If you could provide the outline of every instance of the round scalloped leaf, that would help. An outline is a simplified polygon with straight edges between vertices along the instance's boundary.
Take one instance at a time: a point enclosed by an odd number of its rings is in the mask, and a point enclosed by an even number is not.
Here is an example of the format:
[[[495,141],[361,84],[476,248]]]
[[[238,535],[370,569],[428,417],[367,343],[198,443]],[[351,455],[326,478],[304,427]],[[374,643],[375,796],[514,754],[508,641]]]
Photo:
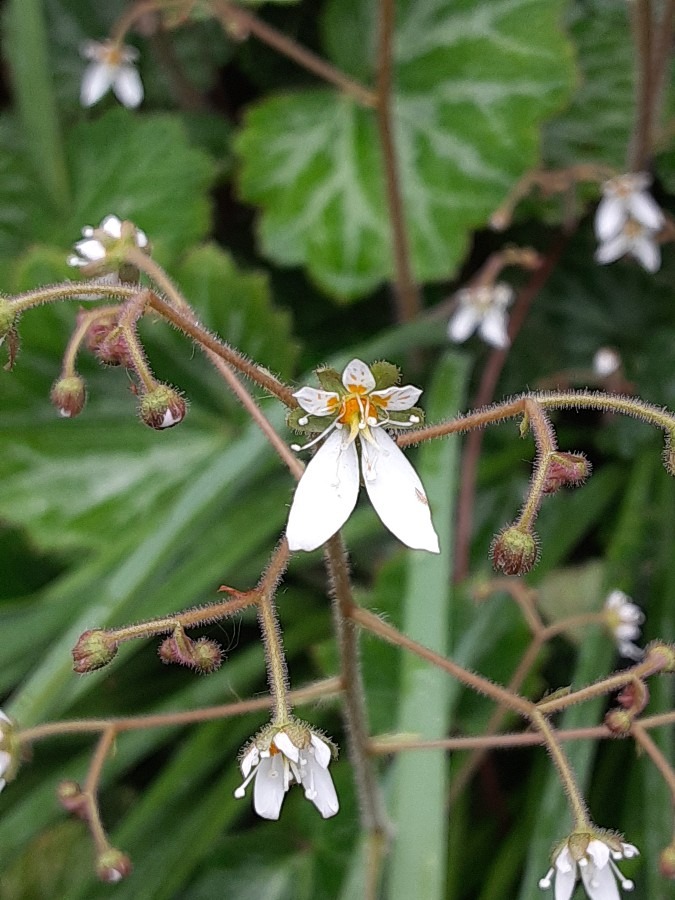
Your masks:
[[[541,123],[563,104],[572,86],[573,72],[569,47],[558,24],[562,3],[549,0],[462,0],[409,0],[399,5],[394,55],[395,93],[392,101],[395,140],[415,275],[420,282],[449,278],[465,255],[471,232],[485,223],[519,177],[538,162]],[[359,107],[347,97],[326,88],[273,97],[249,109],[236,145],[241,159],[240,190],[244,199],[260,205],[259,236],[264,253],[282,265],[306,265],[310,275],[328,292],[340,298],[357,298],[392,276],[391,239],[382,162],[374,111]],[[341,25],[328,43],[338,64],[365,79],[373,63],[373,33],[363,33],[371,20],[363,11],[364,0],[342,0],[326,14]]]

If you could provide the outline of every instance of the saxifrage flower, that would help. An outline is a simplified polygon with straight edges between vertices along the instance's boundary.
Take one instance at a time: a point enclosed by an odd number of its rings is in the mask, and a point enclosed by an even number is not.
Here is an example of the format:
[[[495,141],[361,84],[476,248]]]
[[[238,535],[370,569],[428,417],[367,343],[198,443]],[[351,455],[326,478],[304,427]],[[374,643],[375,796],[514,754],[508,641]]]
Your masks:
[[[301,430],[322,432],[306,448],[325,438],[323,444],[308,465],[296,489],[287,526],[287,537],[290,549],[310,551],[322,545],[343,525],[356,505],[361,471],[368,495],[381,520],[394,535],[411,548],[439,552],[438,538],[432,523],[427,497],[417,473],[385,429],[415,425],[422,421],[423,413],[413,406],[423,391],[410,385],[396,386],[399,370],[387,363],[375,363],[372,369],[359,359],[353,359],[346,367],[341,378],[335,370],[325,369],[317,373],[323,385],[335,388],[322,390],[306,386],[295,393],[301,409],[289,418],[289,425]]]

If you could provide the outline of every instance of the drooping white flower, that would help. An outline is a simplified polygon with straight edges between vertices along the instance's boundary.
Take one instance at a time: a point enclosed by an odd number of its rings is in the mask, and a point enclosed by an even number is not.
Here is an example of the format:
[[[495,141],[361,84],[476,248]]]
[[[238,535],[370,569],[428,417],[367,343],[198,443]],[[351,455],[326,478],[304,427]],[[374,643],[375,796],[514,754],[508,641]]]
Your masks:
[[[630,255],[637,259],[646,271],[653,273],[659,270],[661,263],[661,256],[660,247],[655,237],[656,233],[636,220],[629,217],[624,223],[620,232],[601,243],[595,254],[595,260],[601,264],[608,264],[626,255]]]
[[[615,237],[622,231],[627,221],[631,219],[650,231],[657,232],[662,228],[665,222],[664,214],[647,189],[650,185],[652,180],[649,174],[645,172],[623,174],[607,181],[602,185],[603,196],[596,210],[594,225],[596,236],[602,242],[606,242]]]
[[[645,652],[633,642],[641,637],[641,627],[645,618],[643,611],[621,590],[613,590],[606,599],[604,606],[607,618],[608,625],[614,636],[619,650],[622,656],[635,660],[641,659]]]
[[[504,282],[488,286],[465,287],[454,294],[458,305],[448,323],[448,335],[451,340],[460,343],[466,341],[477,329],[481,338],[487,343],[498,348],[504,348],[509,346],[507,309],[513,301],[514,295],[513,289]]]
[[[116,215],[107,215],[96,230],[90,226],[85,226],[82,230],[82,239],[74,244],[74,253],[68,257],[68,265],[76,267],[88,266],[94,263],[102,263],[105,259],[111,246],[122,239],[123,233],[123,224],[129,226],[127,230],[136,246],[142,249],[148,248],[148,240],[145,232],[129,223],[123,223]]]
[[[310,551],[320,546],[342,526],[355,507],[359,489],[359,454],[355,443],[358,436],[361,453],[361,469],[367,493],[379,517],[390,531],[410,548],[439,552],[438,537],[433,527],[427,497],[418,475],[384,427],[402,427],[419,424],[422,413],[413,407],[422,391],[410,385],[400,387],[392,384],[379,390],[371,368],[360,360],[354,358],[344,370],[340,384],[336,373],[336,390],[321,390],[305,386],[294,394],[306,415],[297,420],[300,427],[309,426],[313,416],[321,421],[322,433],[306,446],[325,438],[324,443],[309,463],[296,489],[287,526],[287,537],[290,549]]]
[[[81,55],[91,61],[84,73],[81,86],[80,99],[83,106],[90,107],[96,103],[111,89],[123,105],[129,108],[136,108],[143,99],[144,94],[143,85],[135,64],[139,54],[136,48],[110,41],[99,42],[89,41],[82,46]]]
[[[602,377],[606,377],[616,372],[621,367],[621,358],[617,351],[610,347],[600,347],[594,355],[592,365],[594,373]]]
[[[539,883],[541,889],[549,889],[554,880],[554,892],[555,900],[571,900],[577,880],[580,877],[589,900],[620,900],[617,881],[625,891],[631,891],[634,886],[633,882],[623,876],[614,860],[628,859],[639,855],[637,848],[612,836],[605,839],[587,834],[574,834],[555,852],[553,859],[553,865]]]
[[[324,818],[334,816],[339,810],[339,802],[328,767],[333,756],[333,750],[330,743],[302,723],[296,721],[283,728],[268,726],[251,743],[244,752],[240,764],[244,782],[233,792],[236,798],[243,799],[247,785],[254,779],[253,805],[256,813],[264,819],[278,820],[285,795],[293,783],[301,785],[307,798],[314,804]]]

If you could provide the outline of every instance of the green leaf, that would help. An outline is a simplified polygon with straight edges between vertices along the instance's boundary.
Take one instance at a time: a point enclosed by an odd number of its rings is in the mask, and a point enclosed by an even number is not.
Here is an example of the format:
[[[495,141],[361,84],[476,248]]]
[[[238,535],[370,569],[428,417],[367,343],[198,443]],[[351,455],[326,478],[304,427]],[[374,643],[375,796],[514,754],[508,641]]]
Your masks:
[[[394,138],[416,279],[425,281],[450,277],[465,254],[471,231],[484,224],[517,178],[538,162],[540,123],[565,101],[572,77],[570,54],[557,22],[562,3],[545,0],[505,0],[489,3],[469,0],[459,6],[449,0],[410,0],[400,5],[394,49],[395,89],[392,103]],[[330,293],[343,298],[356,298],[392,276],[391,244],[382,159],[374,111],[359,107],[350,99],[329,90],[311,90],[267,99],[250,109],[235,146],[242,159],[240,186],[243,198],[263,207],[258,228],[263,251],[282,265],[305,265],[313,278]],[[340,1],[328,6],[329,32],[340,29],[329,44],[338,65],[372,77],[373,33],[359,31],[368,21],[360,0]]]
[[[34,175],[19,132],[11,119],[5,119],[0,130],[0,158],[4,169],[0,193],[0,206],[4,211],[4,221],[0,219],[0,256],[10,256],[31,243],[39,242],[63,246],[65,255],[85,224],[96,225],[109,213],[132,220],[147,232],[160,257],[178,253],[205,236],[210,225],[210,206],[208,195],[214,172],[213,164],[205,154],[189,146],[183,127],[173,116],[157,115],[140,118],[126,110],[114,109],[97,120],[80,122],[69,131],[67,143],[67,159],[73,190],[72,206],[68,209],[46,208],[34,183]]]

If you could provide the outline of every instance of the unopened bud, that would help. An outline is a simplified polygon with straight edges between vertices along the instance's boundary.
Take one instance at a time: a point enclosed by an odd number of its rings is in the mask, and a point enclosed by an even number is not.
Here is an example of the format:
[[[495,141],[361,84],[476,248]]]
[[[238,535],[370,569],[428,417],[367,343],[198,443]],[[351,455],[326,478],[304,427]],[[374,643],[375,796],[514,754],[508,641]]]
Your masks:
[[[166,385],[159,385],[141,396],[139,404],[139,414],[143,422],[150,427],[157,430],[165,429],[179,424],[185,416],[187,408],[186,401],[179,393]]]
[[[83,410],[86,400],[86,388],[84,380],[78,375],[74,375],[63,377],[54,382],[50,394],[50,400],[62,417],[69,418],[77,416]]]
[[[58,799],[61,805],[66,811],[83,819],[87,819],[86,799],[79,784],[72,780],[65,780],[58,785],[57,792]]]
[[[129,369],[133,368],[133,361],[125,338],[114,317],[104,319],[95,320],[88,329],[86,337],[86,345],[102,364],[109,366],[121,366]]]
[[[663,876],[672,880],[675,880],[675,841],[665,848],[664,848],[659,857],[659,867],[660,871]]]
[[[222,648],[216,641],[206,638],[200,638],[195,644],[193,650],[193,662],[194,668],[205,674],[209,674],[217,670],[222,665],[223,652]]]
[[[98,878],[102,881],[108,883],[116,883],[127,877],[132,872],[132,866],[130,858],[125,854],[118,850],[112,848],[100,854],[96,862],[96,869]]]
[[[618,701],[623,708],[630,711],[634,715],[642,711],[646,706],[649,701],[649,691],[647,685],[642,681],[638,679],[626,684],[617,697]]]
[[[508,526],[494,538],[491,548],[491,556],[494,568],[506,575],[523,575],[530,571],[538,559],[538,544],[535,535],[531,532],[515,526]]]
[[[158,652],[161,660],[166,664],[180,664],[206,674],[210,673],[218,669],[222,663],[223,651],[221,646],[214,640],[204,638],[194,641],[186,635],[181,627],[177,627],[173,634],[165,639],[160,646]]]
[[[666,673],[671,673],[675,672],[675,644],[669,644],[659,641],[655,641],[648,645],[645,651],[645,657],[644,662],[659,666],[659,671]]]
[[[573,453],[555,452],[550,455],[543,490],[544,494],[553,494],[565,485],[577,485],[583,483],[589,476],[591,472],[591,465],[584,455],[580,453]]]
[[[74,663],[73,670],[78,673],[86,673],[94,671],[108,664],[117,655],[118,645],[109,636],[106,632],[100,629],[86,631],[81,635],[72,651]]]
[[[622,709],[613,709],[606,714],[604,722],[607,728],[611,731],[613,735],[620,736],[624,736],[630,732],[634,717],[628,710]]]

